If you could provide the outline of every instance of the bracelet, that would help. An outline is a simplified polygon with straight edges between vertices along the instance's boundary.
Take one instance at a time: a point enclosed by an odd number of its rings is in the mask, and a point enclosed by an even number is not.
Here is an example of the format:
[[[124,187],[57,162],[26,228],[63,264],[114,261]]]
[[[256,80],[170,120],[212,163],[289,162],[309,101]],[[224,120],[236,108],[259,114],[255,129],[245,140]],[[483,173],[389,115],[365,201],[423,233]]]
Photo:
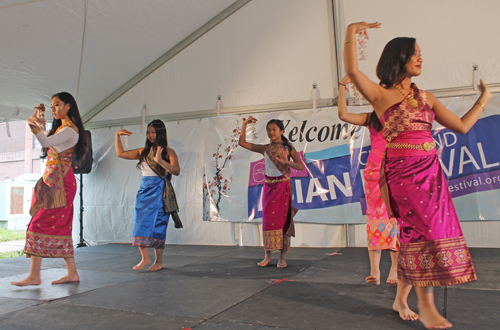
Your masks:
[[[478,103],[482,108],[484,112],[486,106],[481,102],[479,101],[475,102]]]
[[[348,40],[344,41],[344,44],[353,43],[355,43],[357,41],[354,39],[350,40]]]
[[[339,85],[341,85],[345,87],[346,87],[346,85],[339,82]]]

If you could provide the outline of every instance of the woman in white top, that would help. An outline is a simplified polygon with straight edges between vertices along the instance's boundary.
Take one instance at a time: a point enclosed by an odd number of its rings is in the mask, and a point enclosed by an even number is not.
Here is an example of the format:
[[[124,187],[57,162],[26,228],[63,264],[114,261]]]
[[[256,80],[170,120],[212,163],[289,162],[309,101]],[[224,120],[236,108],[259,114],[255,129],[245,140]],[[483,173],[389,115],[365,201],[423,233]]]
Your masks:
[[[145,147],[124,151],[120,136],[130,136],[132,133],[124,129],[117,131],[115,137],[115,144],[117,156],[125,159],[140,160],[137,166],[142,172],[141,186],[137,194],[134,216],[134,221],[132,237],[134,246],[138,246],[142,259],[133,269],[140,270],[150,263],[149,252],[148,248],[152,246],[155,250],[155,263],[149,267],[148,271],[157,271],[163,268],[162,258],[165,246],[166,231],[170,214],[176,223],[176,228],[182,228],[177,214],[178,208],[175,195],[170,180],[172,175],[179,175],[180,169],[177,156],[174,150],[168,147],[167,138],[167,133],[164,123],[160,120],[153,120],[148,126]]]
[[[12,284],[18,286],[37,285],[41,283],[40,273],[42,258],[64,258],[68,274],[62,278],[51,283],[56,284],[79,281],[79,277],[74,260],[74,252],[72,238],[73,202],[76,192],[76,182],[71,165],[73,158],[77,161],[82,159],[87,149],[87,141],[83,125],[76,102],[71,94],[64,92],[53,95],[51,103],[54,120],[50,131],[43,131],[40,126],[44,127],[45,121],[42,115],[46,108],[42,103],[35,107],[35,112],[27,121],[33,133],[46,152],[48,157],[46,168],[42,177],[35,186],[30,213],[32,218],[27,230],[26,238],[25,253],[31,260],[31,269],[28,277]]]
[[[257,120],[251,116],[243,122],[239,141],[239,145],[248,150],[262,154],[265,160],[266,174],[262,200],[263,210],[262,214],[263,242],[265,253],[265,259],[257,264],[263,268],[270,263],[271,257],[271,251],[276,250],[280,251],[279,261],[276,267],[281,268],[286,267],[286,253],[290,248],[290,237],[294,236],[293,217],[297,210],[292,205],[292,187],[290,177],[290,167],[300,171],[303,169],[303,165],[298,154],[295,149],[284,135],[284,126],[281,120],[274,119],[269,121],[266,126],[267,134],[271,141],[268,145],[255,144],[247,142],[245,133],[247,124],[251,122],[256,122]]]

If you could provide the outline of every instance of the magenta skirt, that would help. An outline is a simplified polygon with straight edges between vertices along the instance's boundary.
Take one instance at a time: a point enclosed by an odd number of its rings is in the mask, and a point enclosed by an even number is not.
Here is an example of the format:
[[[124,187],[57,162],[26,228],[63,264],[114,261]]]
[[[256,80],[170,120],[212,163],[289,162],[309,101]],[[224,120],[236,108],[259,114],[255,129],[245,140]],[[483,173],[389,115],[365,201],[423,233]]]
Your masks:
[[[400,250],[398,268],[398,280],[420,287],[452,285],[476,280],[476,274],[472,262],[448,188],[445,176],[441,168],[435,149],[427,152],[423,151],[388,149],[385,164],[385,174],[388,186],[391,207],[398,222],[400,231]]]
[[[286,227],[289,223],[291,218],[291,192],[290,181],[285,176],[275,177],[270,177],[266,176],[264,187],[262,203],[263,203],[263,214],[262,219],[263,227],[263,243],[265,251],[281,250],[290,251],[290,236],[286,234]]]

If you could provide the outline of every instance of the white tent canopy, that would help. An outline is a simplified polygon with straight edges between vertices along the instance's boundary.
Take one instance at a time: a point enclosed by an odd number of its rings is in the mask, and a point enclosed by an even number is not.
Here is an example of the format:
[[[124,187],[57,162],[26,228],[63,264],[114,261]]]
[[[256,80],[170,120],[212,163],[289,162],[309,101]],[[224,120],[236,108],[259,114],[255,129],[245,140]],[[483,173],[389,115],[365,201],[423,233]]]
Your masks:
[[[25,120],[37,103],[49,104],[51,95],[64,89],[76,96],[86,127],[94,129],[95,168],[87,178],[85,203],[89,221],[99,221],[88,225],[90,239],[95,242],[127,241],[130,230],[130,213],[119,213],[128,220],[125,226],[112,214],[118,206],[132,204],[139,178],[136,172],[116,174],[124,167],[134,167],[113,157],[113,134],[116,126],[125,126],[137,134],[132,146],[140,146],[144,139],[138,134],[142,108],[147,104],[147,120],[158,118],[166,121],[173,148],[177,150],[185,171],[175,182],[175,186],[194,186],[185,192],[181,204],[192,209],[184,216],[191,229],[182,233],[170,231],[168,240],[181,243],[230,244],[259,244],[256,226],[244,230],[233,223],[200,223],[198,212],[201,184],[202,151],[182,142],[196,137],[183,136],[183,125],[192,125],[192,119],[217,115],[216,102],[220,94],[222,101],[222,114],[307,109],[312,107],[312,85],[318,88],[318,108],[335,106],[337,80],[342,76],[342,49],[346,24],[355,21],[382,21],[382,29],[369,31],[368,59],[359,66],[375,82],[375,65],[385,43],[396,36],[414,36],[421,47],[424,59],[423,74],[415,80],[420,88],[434,91],[437,96],[472,95],[472,65],[477,63],[485,81],[496,91],[500,91],[500,62],[496,57],[500,50],[496,35],[500,28],[496,15],[500,10],[500,3],[495,0],[482,1],[452,0],[439,1],[423,0],[412,4],[396,0],[371,1],[365,0],[120,0],[51,0],[29,1],[0,0],[0,24],[3,32],[0,38],[0,120]],[[299,234],[296,244],[327,246],[344,244],[342,228],[324,225],[307,225],[307,234]],[[111,194],[117,189],[129,191],[102,201],[103,190]],[[492,223],[473,230],[499,233]]]
[[[462,95],[470,92],[473,63],[478,64],[485,81],[496,88],[500,85],[500,65],[495,57],[500,50],[495,33],[500,27],[495,15],[500,11],[500,3],[494,0],[477,2],[448,0],[438,2],[427,0],[419,2],[418,8],[410,9],[406,3],[394,0],[377,1],[285,0],[147,0],[143,1],[123,0],[41,0],[37,1],[3,0],[0,4],[0,24],[4,31],[0,37],[0,119],[18,120],[28,118],[33,106],[41,102],[50,103],[50,95],[65,89],[76,96],[84,120],[94,122],[111,120],[137,117],[144,103],[152,101],[150,115],[168,115],[174,119],[212,115],[218,94],[222,96],[225,113],[237,111],[231,108],[244,107],[241,111],[304,107],[303,101],[310,101],[312,84],[317,83],[323,106],[332,105],[339,68],[342,75],[341,49],[346,23],[363,20],[383,22],[382,29],[370,32],[369,57],[360,67],[375,81],[374,68],[384,44],[393,37],[404,35],[416,37],[423,51],[424,61],[424,74],[416,80],[422,89],[442,91],[441,96]],[[138,91],[147,90],[149,95]]]

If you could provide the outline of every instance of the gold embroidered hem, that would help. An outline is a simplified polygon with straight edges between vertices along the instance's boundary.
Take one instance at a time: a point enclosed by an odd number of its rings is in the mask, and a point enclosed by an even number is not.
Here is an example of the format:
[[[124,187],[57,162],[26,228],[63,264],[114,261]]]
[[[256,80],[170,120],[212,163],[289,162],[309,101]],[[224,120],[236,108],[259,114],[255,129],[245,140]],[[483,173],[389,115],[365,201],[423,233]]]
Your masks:
[[[74,251],[72,237],[70,236],[54,235],[50,235],[27,231],[25,248],[24,252],[28,258],[32,256],[55,258],[74,258]]]
[[[290,236],[284,234],[282,229],[278,230],[264,231],[263,234],[263,239],[264,249],[267,251],[272,251],[279,250],[290,251]]]
[[[439,239],[430,241],[411,243],[401,243],[401,246],[398,263],[398,279],[409,284],[420,287],[451,285],[469,282],[477,279],[470,255],[463,236],[451,238]]]
[[[132,237],[132,244],[133,246],[146,247],[152,247],[156,249],[164,249],[165,247],[165,241],[149,237]]]
[[[266,176],[265,181],[265,183],[277,183],[284,182],[289,180],[288,178],[284,177],[277,179],[268,179]]]

